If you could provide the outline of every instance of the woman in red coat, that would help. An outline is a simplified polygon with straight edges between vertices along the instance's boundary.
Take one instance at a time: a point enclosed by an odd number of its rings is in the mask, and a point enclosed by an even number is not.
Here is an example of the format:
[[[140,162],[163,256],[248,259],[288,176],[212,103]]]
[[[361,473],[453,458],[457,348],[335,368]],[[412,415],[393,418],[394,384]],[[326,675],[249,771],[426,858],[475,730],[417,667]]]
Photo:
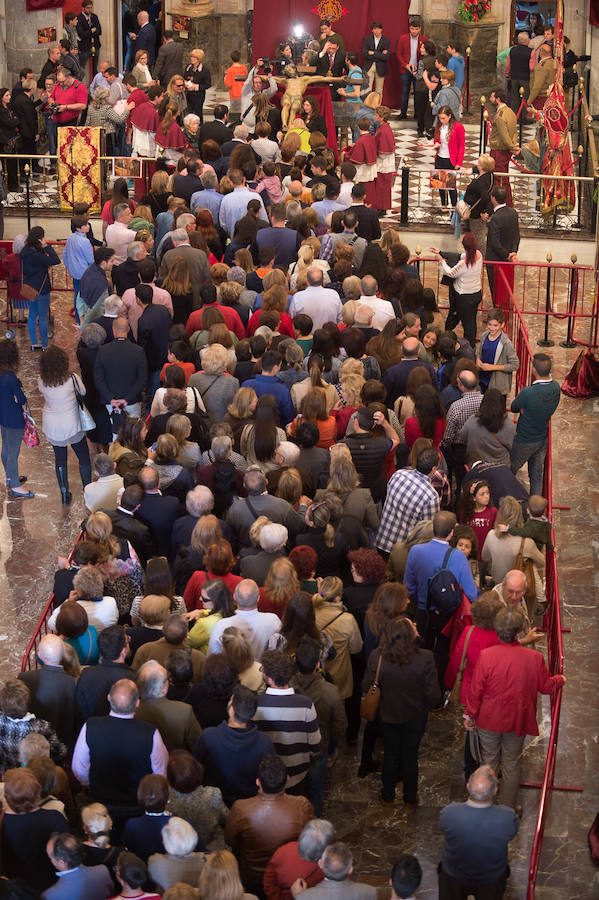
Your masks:
[[[442,106],[438,112],[434,136],[434,146],[436,150],[435,169],[458,170],[463,162],[465,150],[465,130],[463,125],[455,119],[453,112],[449,106]],[[441,204],[444,209],[447,205],[447,191],[440,189]],[[457,200],[457,190],[449,190],[451,205],[455,207]]]
[[[519,608],[508,606],[497,614],[494,625],[500,644],[483,649],[475,666],[468,695],[464,721],[467,730],[477,729],[483,764],[489,765],[496,771],[501,762],[502,778],[499,801],[515,809],[519,790],[521,757],[526,735],[537,735],[537,693],[551,694],[566,682],[563,675],[550,676],[541,653],[522,646],[517,637],[524,627],[524,616]]]
[[[391,112],[387,106],[380,106],[375,111],[374,120],[377,127],[375,134],[375,140],[377,151],[377,174],[375,182],[375,201],[374,205],[380,215],[391,208],[392,187],[394,182],[396,169],[395,160],[395,140],[393,132],[388,122]]]

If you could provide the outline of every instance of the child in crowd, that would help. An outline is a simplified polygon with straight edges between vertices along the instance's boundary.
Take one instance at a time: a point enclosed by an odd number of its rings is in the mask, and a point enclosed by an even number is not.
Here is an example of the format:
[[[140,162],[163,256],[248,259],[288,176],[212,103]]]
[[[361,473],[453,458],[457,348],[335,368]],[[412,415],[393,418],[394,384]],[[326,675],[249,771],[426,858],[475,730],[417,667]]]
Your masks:
[[[353,203],[351,193],[356,178],[357,170],[355,165],[349,162],[345,162],[340,166],[341,182],[341,187],[338,199],[338,203],[342,203],[350,207]]]
[[[460,523],[470,526],[473,530],[478,544],[479,551],[478,558],[481,559],[480,552],[484,544],[487,534],[493,529],[497,513],[497,508],[491,505],[491,496],[490,485],[487,481],[481,480],[464,485],[460,505],[460,513],[459,517]]]
[[[449,542],[450,546],[459,549],[464,553],[468,560],[470,565],[473,577],[478,584],[479,582],[479,566],[478,562],[479,554],[479,547],[475,532],[470,526],[459,524],[454,527],[452,538]]]
[[[263,175],[258,182],[256,186],[256,191],[263,194],[263,200],[266,207],[281,202],[283,195],[280,178],[277,174],[277,168],[275,162],[269,161],[263,163],[262,168]]]
[[[547,506],[547,500],[543,497],[539,495],[531,495],[528,500],[527,511],[529,517],[522,527],[512,526],[507,527],[501,526],[502,530],[507,530],[509,534],[524,537],[530,537],[536,544],[537,547],[541,552],[545,547],[554,552],[554,547],[551,538],[551,524],[545,514]]]

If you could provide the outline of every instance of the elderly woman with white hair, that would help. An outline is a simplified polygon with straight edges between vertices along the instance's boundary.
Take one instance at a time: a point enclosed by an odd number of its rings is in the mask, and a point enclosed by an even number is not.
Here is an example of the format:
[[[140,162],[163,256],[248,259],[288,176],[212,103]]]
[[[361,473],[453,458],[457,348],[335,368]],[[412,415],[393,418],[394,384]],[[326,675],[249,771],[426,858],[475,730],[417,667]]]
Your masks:
[[[134,103],[127,103],[122,114],[116,112],[109,100],[110,92],[109,87],[101,86],[95,90],[92,102],[88,108],[86,122],[86,126],[102,128],[106,139],[106,154],[111,157],[114,153],[114,144],[113,137],[116,133],[120,125],[124,124],[127,120],[130,110],[134,108]]]
[[[188,113],[183,119],[183,133],[189,145],[195,150],[199,152],[199,131],[201,123],[199,116],[194,113]]]
[[[194,852],[198,842],[198,834],[188,822],[174,815],[162,830],[162,837],[165,853],[153,854],[148,861],[148,868],[150,876],[156,883],[162,893],[178,882],[191,885],[195,887],[207,859],[207,854]]]
[[[240,570],[242,577],[254,580],[259,587],[264,586],[272,564],[275,560],[287,556],[286,547],[288,539],[288,531],[286,527],[278,523],[271,522],[262,528],[259,539],[260,549],[256,554],[245,556],[240,563]]]
[[[208,415],[213,423],[222,421],[226,415],[228,405],[232,402],[235,395],[240,386],[238,379],[229,374],[226,369],[229,359],[228,351],[221,344],[210,344],[202,356],[202,370],[191,376],[188,383],[188,387],[197,388],[201,396]]]
[[[225,437],[230,438],[233,447],[233,432],[231,426],[228,422],[220,422],[211,426],[210,431],[210,435],[213,442],[216,437]],[[239,453],[232,449],[229,458],[235,468],[240,471],[245,472],[248,466],[246,459]],[[216,456],[213,447],[202,453],[200,463],[203,466],[212,464],[216,461]]]
[[[118,607],[113,596],[104,596],[104,580],[102,574],[90,564],[80,569],[76,574],[73,580],[73,588],[68,599],[76,602],[85,609],[90,625],[94,627],[98,633],[105,628],[117,624],[119,616]],[[62,607],[58,606],[47,623],[50,630],[56,631],[56,621]]]

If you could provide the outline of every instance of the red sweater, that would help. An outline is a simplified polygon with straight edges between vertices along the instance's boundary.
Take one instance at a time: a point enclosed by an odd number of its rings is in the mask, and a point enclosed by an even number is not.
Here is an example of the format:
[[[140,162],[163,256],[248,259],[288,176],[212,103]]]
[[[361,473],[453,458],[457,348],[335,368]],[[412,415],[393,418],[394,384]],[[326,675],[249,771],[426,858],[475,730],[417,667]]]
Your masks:
[[[293,327],[292,320],[288,313],[284,312],[280,314],[279,330],[279,334],[289,336],[295,339],[295,332]],[[260,323],[259,321],[260,315],[263,310],[260,308],[253,313],[248,322],[247,329],[247,333],[248,337],[253,336]]]
[[[216,308],[221,312],[224,318],[227,328],[234,333],[239,340],[245,339],[246,333],[238,313],[233,308],[217,303],[213,304],[209,304],[193,312],[187,321],[186,326],[187,335],[190,336],[196,331],[202,331],[202,318],[203,310],[207,308]]]
[[[404,427],[405,441],[411,449],[415,441],[423,436],[416,416],[406,418]],[[435,422],[435,427],[433,443],[435,447],[439,448],[445,429],[445,419],[437,419]]]
[[[464,159],[465,149],[465,130],[463,125],[459,122],[454,122],[449,135],[448,144],[449,153],[451,162],[454,168],[462,165]],[[440,130],[438,125],[435,130],[434,138],[434,142],[438,144],[440,137]]]
[[[509,644],[501,643],[482,651],[475,666],[467,698],[466,713],[475,720],[477,727],[499,734],[513,732],[518,736],[539,734],[536,716],[538,693],[551,694],[564,682],[563,675],[550,676],[541,653],[523,646],[517,641]]]
[[[476,536],[478,544],[478,559],[482,560],[482,549],[487,535],[493,528],[498,511],[496,507],[491,506],[479,512],[475,512],[469,517],[462,522],[472,528]]]
[[[303,878],[306,882],[308,888],[313,887],[321,882],[324,878],[324,874],[317,864],[303,860],[299,855],[297,841],[293,841],[284,844],[276,850],[267,865],[264,876],[264,888],[267,900],[292,900],[291,886],[297,878]]]
[[[201,598],[201,592],[202,586],[207,580],[218,579],[222,580],[232,593],[239,582],[243,580],[240,576],[229,573],[223,576],[204,571],[195,571],[187,585],[183,596],[186,607],[188,611],[195,609],[203,609],[203,604]]]
[[[475,665],[482,651],[487,648],[499,644],[499,639],[494,629],[485,629],[475,626],[470,637],[466,654],[466,664],[463,675],[460,699],[461,703],[465,705],[468,697]],[[461,662],[463,649],[466,638],[470,630],[470,626],[463,630],[451,656],[445,675],[445,683],[448,688],[452,688],[455,682]]]

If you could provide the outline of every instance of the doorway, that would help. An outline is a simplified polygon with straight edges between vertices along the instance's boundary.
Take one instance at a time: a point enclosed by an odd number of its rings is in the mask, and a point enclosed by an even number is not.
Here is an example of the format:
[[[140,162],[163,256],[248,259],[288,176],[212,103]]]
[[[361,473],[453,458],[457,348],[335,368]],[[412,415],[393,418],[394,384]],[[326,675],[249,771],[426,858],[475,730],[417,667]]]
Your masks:
[[[513,0],[511,10],[511,22],[510,33],[512,36],[523,30],[528,32],[532,38],[533,32],[534,17],[537,16],[539,21],[545,25],[554,25],[556,7],[555,2],[526,2],[526,0]]]

